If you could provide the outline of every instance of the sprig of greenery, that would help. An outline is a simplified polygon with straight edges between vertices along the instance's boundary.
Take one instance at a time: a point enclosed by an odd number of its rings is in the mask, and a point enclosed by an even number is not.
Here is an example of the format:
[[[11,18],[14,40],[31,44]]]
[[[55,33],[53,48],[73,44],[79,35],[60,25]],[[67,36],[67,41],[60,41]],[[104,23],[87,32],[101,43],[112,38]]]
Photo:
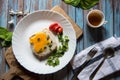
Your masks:
[[[65,3],[76,7],[80,7],[85,10],[89,9],[96,5],[99,1],[100,0],[63,0]]]
[[[0,46],[3,47],[7,47],[11,45],[12,36],[12,32],[8,31],[6,28],[0,27]]]
[[[64,36],[64,38],[62,34],[58,34],[58,38],[61,43],[61,44],[57,49],[52,52],[50,57],[47,59],[47,63],[46,64],[50,65],[48,66],[53,66],[54,67],[60,64],[59,58],[63,56],[64,54],[68,49],[68,44],[69,40],[68,36]]]

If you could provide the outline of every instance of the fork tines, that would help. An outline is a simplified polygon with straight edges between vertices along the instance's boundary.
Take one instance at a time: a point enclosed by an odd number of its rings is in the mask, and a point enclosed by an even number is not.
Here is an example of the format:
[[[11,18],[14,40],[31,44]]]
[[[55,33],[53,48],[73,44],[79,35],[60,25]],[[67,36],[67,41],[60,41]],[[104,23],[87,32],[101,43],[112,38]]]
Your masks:
[[[90,60],[93,56],[94,58],[94,56],[97,52],[97,48],[93,47],[88,53],[87,56],[87,60]]]

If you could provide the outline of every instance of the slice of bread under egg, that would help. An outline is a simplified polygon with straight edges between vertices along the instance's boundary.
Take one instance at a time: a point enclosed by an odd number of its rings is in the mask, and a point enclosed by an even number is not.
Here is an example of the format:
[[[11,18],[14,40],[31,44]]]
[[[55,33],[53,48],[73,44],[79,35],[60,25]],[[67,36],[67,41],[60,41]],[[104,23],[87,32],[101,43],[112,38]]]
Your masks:
[[[48,29],[46,27],[44,30],[33,35],[29,38],[29,39],[33,53],[39,60],[43,60],[47,58],[53,51],[57,49],[57,45],[54,34]]]

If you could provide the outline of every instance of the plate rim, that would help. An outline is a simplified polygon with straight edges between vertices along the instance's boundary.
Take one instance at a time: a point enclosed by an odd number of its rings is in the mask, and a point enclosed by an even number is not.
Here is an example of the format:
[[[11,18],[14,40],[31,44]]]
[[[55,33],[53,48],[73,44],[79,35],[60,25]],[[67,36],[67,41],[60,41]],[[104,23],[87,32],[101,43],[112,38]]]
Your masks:
[[[13,45],[12,46],[13,52],[13,53],[15,57],[18,62],[19,63],[21,63],[19,64],[27,70],[34,73],[41,74],[49,74],[54,73],[62,69],[69,63],[73,57],[75,52],[76,46],[76,40],[77,42],[76,38],[76,34],[74,29],[73,26],[69,20],[60,13],[55,11],[47,10],[38,10],[33,12],[32,12],[27,15],[20,20],[17,24],[13,32],[12,41],[12,43],[13,44],[13,40],[15,33],[15,32],[17,29],[18,25],[20,25],[21,21],[22,21],[26,18],[32,14],[39,12],[51,12],[61,16],[62,17],[70,24],[73,31],[74,31],[75,39],[75,45],[74,43],[75,47],[74,52],[71,58],[68,62],[68,63],[67,63],[58,70],[46,73],[40,73],[42,72],[39,73],[31,70],[27,68],[19,61],[17,56],[15,54],[14,50]]]

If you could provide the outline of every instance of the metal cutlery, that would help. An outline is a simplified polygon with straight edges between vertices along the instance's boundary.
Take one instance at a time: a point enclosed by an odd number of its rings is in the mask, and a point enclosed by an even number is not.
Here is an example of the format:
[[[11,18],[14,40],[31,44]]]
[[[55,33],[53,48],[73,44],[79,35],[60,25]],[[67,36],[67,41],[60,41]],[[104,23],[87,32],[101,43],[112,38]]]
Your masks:
[[[88,52],[86,60],[83,64],[83,65],[77,68],[77,70],[73,76],[71,80],[79,80],[77,77],[79,73],[83,70],[83,67],[84,69],[87,65],[97,52],[97,49],[95,47],[93,48]]]
[[[103,64],[105,60],[114,56],[115,50],[114,48],[110,47],[109,47],[105,49],[103,53],[103,59],[99,64],[97,67],[90,76],[89,79],[89,80],[93,80],[93,79],[98,71],[99,71],[100,68]]]
[[[101,54],[101,59],[103,56],[103,60],[102,60],[94,71],[90,76],[90,80],[92,80],[97,72],[100,68],[104,62],[106,58],[107,59],[110,58],[114,56],[115,51],[118,51],[120,49],[120,45],[117,45],[119,46],[112,48],[114,47],[109,47],[104,50],[104,54]],[[79,80],[77,77],[80,72],[87,66],[96,53],[97,53],[97,49],[95,48],[93,48],[88,52],[86,60],[82,65],[83,66],[78,67],[76,70],[76,71],[73,76],[71,80]]]

